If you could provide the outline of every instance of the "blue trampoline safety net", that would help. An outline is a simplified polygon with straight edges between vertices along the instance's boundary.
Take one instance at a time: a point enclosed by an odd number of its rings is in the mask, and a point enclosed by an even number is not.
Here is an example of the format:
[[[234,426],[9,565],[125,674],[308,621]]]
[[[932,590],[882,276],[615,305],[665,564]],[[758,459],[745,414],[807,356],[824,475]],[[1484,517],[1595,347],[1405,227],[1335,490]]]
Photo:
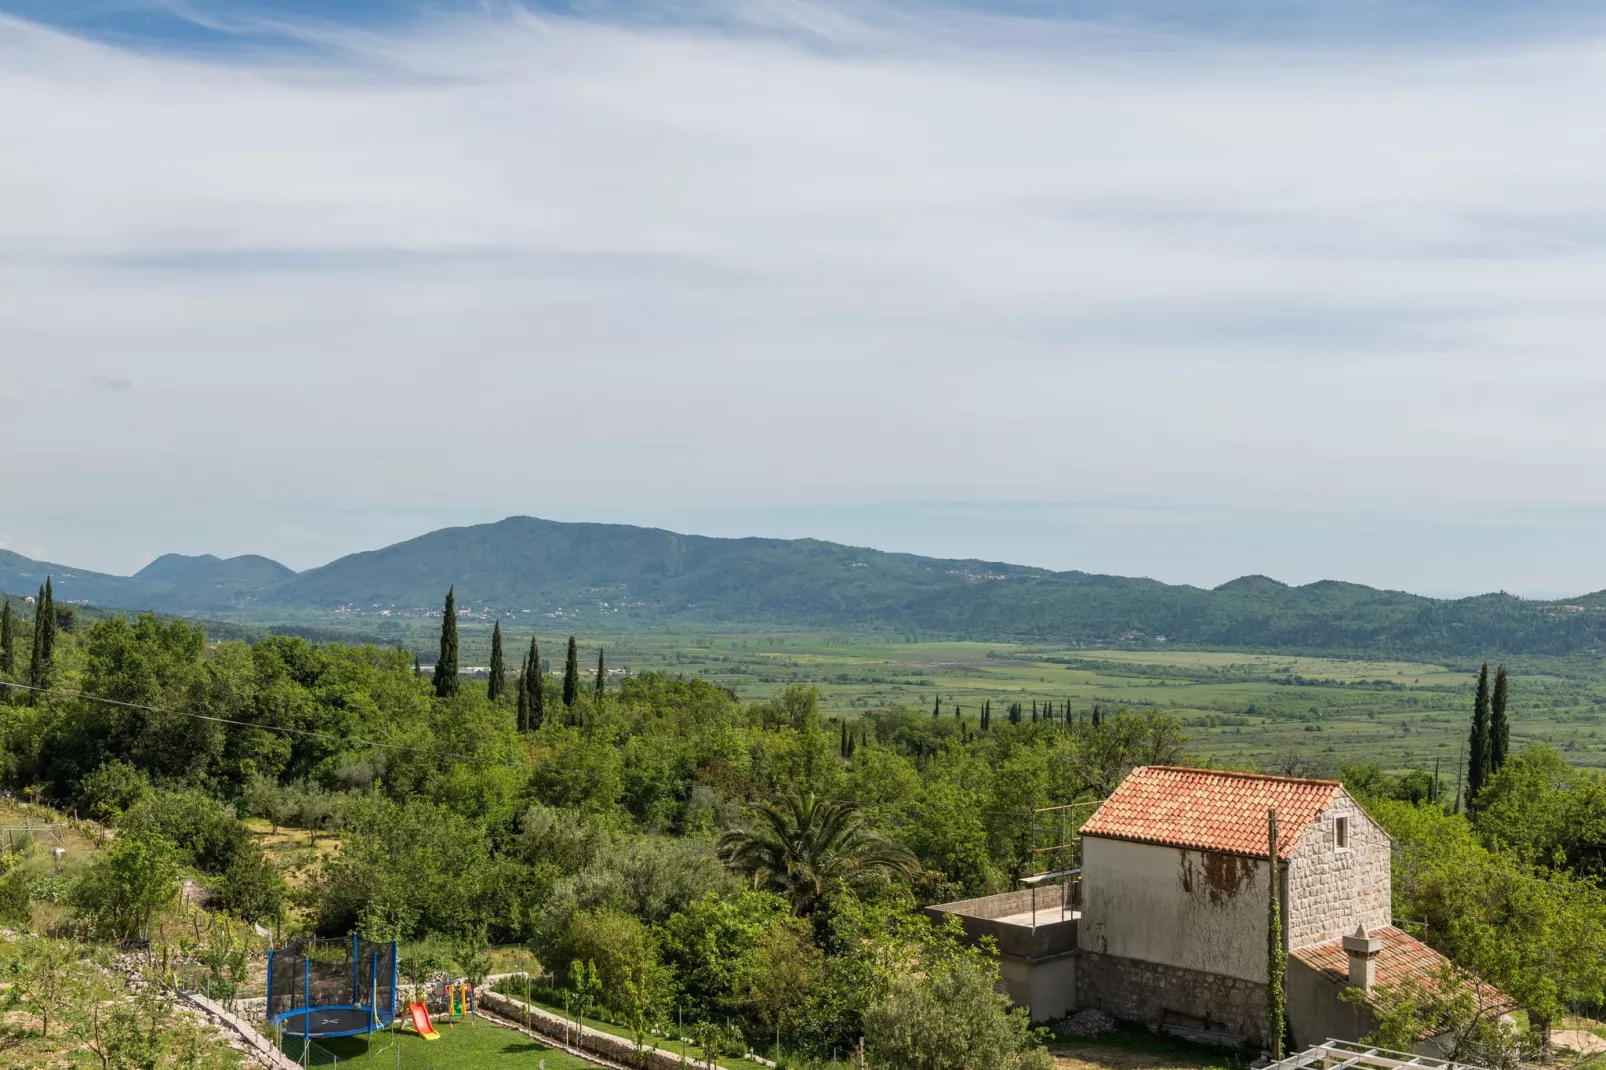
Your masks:
[[[267,1012],[270,1021],[282,1024],[286,1032],[315,1037],[351,1036],[385,1027],[394,1019],[397,975],[396,943],[363,941],[354,936],[350,940],[331,944],[299,939],[269,954]]]

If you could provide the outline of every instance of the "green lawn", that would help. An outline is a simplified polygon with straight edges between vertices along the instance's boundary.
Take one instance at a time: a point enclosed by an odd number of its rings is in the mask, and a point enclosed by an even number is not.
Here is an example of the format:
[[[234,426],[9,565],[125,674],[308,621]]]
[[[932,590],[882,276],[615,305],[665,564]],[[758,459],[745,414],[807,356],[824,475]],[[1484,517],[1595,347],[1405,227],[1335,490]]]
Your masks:
[[[428,1042],[407,1031],[388,1031],[374,1035],[371,1041],[362,1036],[312,1041],[310,1066],[350,1067],[354,1070],[480,1070],[487,1068],[521,1070],[594,1070],[595,1065],[509,1029],[479,1019],[471,1023],[437,1023],[442,1038]],[[299,1063],[303,1048],[300,1037],[286,1036],[283,1050]]]
[[[675,1053],[685,1052],[689,1062],[700,1062],[704,1057],[702,1048],[688,1041],[683,1044],[678,1040],[672,1040],[667,1037],[650,1037],[648,1045]],[[587,1017],[582,1020],[585,1027],[627,1039],[635,1039],[628,1028],[594,1017]],[[756,1065],[742,1058],[722,1056],[718,1064],[728,1070],[739,1070]],[[528,1001],[531,1005],[559,1015],[566,1015],[566,1010],[561,1005],[549,1003],[532,996]],[[516,986],[504,993],[516,999],[523,1000],[524,996],[516,991]]]

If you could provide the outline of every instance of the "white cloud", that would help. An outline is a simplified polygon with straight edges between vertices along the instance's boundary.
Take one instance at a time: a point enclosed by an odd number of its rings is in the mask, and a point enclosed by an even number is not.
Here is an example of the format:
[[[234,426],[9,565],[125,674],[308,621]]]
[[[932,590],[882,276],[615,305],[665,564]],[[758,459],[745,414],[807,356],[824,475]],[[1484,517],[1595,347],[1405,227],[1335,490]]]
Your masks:
[[[1606,154],[1590,136],[1606,73],[1601,41],[1373,54],[1208,44],[1084,26],[959,16],[915,25],[877,9],[794,4],[741,9],[742,27],[606,24],[506,13],[436,23],[401,36],[319,30],[325,52],[245,59],[133,54],[9,20],[1,28],[0,111],[0,355],[8,397],[48,397],[82,419],[46,465],[7,475],[34,501],[159,502],[179,514],[274,498],[376,508],[416,501],[505,511],[902,500],[1189,501],[1262,510],[1293,501],[1356,510],[1468,509],[1496,487],[1516,505],[1592,502],[1606,492],[1602,277]],[[0,434],[15,454],[59,416],[56,406],[23,406]],[[137,396],[83,386],[109,365],[140,384]]]

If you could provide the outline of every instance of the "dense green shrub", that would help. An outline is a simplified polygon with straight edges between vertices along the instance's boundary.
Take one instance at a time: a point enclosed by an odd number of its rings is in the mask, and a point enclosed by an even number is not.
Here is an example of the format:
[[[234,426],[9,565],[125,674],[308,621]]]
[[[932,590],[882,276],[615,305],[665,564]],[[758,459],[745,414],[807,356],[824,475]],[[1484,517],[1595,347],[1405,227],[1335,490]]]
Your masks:
[[[73,887],[70,901],[100,934],[117,939],[141,938],[148,935],[152,918],[157,912],[173,904],[177,897],[179,868],[176,850],[162,837],[125,834],[118,837],[92,861]]]
[[[7,852],[0,852],[0,926],[15,928],[25,928],[31,923],[32,880],[21,864],[22,860],[18,855]]]

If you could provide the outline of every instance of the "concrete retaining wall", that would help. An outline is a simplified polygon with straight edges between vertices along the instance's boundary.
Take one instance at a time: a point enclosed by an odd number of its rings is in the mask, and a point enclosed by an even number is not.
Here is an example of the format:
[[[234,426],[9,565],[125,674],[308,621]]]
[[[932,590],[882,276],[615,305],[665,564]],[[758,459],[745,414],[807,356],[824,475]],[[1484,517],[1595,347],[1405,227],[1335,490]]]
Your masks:
[[[1040,1021],[1061,1016],[1076,1008],[1076,987],[1077,953],[1073,951],[1051,958],[1027,961],[1005,956],[999,958],[1001,979],[1005,992],[1014,1003],[1027,1009],[1032,1020]]]
[[[190,992],[182,995],[183,999],[204,1013],[216,1024],[229,1029],[238,1034],[251,1050],[250,1054],[263,1064],[278,1070],[300,1070],[299,1064],[295,1063],[278,1050],[270,1039],[262,1035],[250,1022],[227,1010],[220,1004],[202,995]]]
[[[534,1030],[551,1039],[560,1041],[575,1054],[589,1058],[599,1056],[610,1065],[629,1067],[644,1067],[648,1070],[679,1070],[709,1066],[691,1059],[683,1062],[680,1053],[650,1047],[639,1053],[631,1040],[588,1027],[580,1028],[574,1022],[544,1009],[487,989],[479,993],[477,1000],[480,1007],[511,1021],[521,1023],[528,1020]],[[752,1058],[756,1064],[774,1065],[767,1060]]]
[[[936,922],[946,915],[958,916],[968,941],[973,943],[984,937],[990,937],[996,942],[999,954],[1029,960],[1052,957],[1074,951],[1077,945],[1077,923],[1072,900],[1077,886],[1068,884],[1024,890],[926,907],[924,912]],[[1034,901],[1036,925],[1032,924]]]
[[[1367,1005],[1344,1002],[1340,997],[1346,985],[1336,983],[1324,973],[1314,970],[1298,959],[1290,956],[1286,978],[1287,988],[1287,1017],[1296,1045],[1303,1048],[1331,1039],[1357,1041],[1376,1027],[1375,1015]]]

